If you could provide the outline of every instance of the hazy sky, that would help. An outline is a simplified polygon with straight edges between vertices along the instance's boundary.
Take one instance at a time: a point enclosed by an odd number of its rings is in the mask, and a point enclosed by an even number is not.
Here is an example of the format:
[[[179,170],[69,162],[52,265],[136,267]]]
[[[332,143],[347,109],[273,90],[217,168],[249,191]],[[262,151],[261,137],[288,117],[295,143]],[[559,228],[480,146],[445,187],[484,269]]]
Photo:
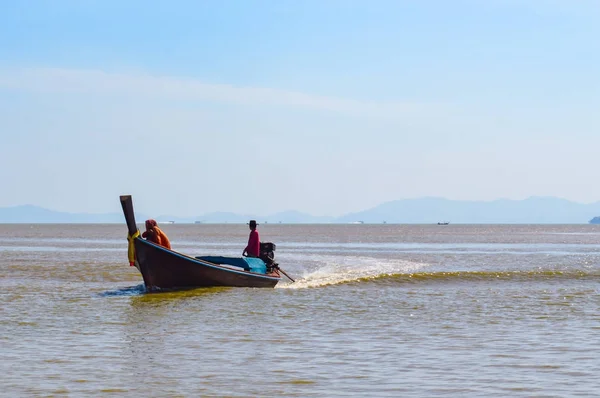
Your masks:
[[[317,215],[340,215],[396,199],[430,196],[464,199],[524,198],[535,195],[557,196],[581,202],[600,201],[600,23],[600,0],[393,0],[389,1],[311,0],[235,1],[0,0],[0,207],[29,203],[67,212],[120,212],[118,194],[133,193],[136,209],[150,214],[199,215],[216,210],[263,215],[293,209]]]

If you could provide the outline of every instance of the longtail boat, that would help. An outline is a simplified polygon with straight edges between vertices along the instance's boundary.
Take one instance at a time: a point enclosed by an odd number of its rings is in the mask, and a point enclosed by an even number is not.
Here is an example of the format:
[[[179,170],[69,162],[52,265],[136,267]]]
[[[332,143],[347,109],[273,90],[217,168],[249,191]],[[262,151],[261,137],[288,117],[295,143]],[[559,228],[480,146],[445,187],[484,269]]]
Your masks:
[[[169,289],[167,290],[201,287],[249,287],[272,288],[281,280],[280,271],[286,275],[272,260],[268,267],[264,260],[257,258],[209,256],[193,257],[168,249],[142,238],[136,225],[131,195],[123,195],[120,199],[128,230],[128,237],[129,245],[128,252],[130,264],[135,266],[142,275],[147,290],[151,291]],[[275,245],[268,243],[273,251]]]

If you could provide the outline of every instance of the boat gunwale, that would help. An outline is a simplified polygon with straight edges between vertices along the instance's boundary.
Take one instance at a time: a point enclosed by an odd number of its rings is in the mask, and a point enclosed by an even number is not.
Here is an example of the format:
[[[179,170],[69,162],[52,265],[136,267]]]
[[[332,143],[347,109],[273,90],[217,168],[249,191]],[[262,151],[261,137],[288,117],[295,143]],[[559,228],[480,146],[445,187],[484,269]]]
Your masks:
[[[189,260],[196,264],[213,268],[220,270],[234,273],[244,275],[250,275],[253,277],[261,278],[265,278],[271,280],[281,280],[281,276],[270,276],[266,274],[262,274],[256,273],[251,271],[241,270],[240,271],[202,260],[186,255],[177,251],[171,250],[164,247],[155,243],[138,237],[135,239],[144,243],[184,259]]]

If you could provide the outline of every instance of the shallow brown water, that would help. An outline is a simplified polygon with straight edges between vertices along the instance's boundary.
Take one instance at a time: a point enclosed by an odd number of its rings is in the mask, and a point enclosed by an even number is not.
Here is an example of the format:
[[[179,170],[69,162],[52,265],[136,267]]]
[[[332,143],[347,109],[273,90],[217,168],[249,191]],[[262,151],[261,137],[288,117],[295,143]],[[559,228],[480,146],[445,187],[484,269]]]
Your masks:
[[[589,225],[558,226],[462,225],[266,225],[260,225],[261,238],[277,243],[277,261],[298,282],[283,282],[275,289],[199,289],[180,292],[145,294],[139,272],[128,265],[124,225],[0,225],[0,394],[6,396],[291,396],[303,397],[368,396],[596,396],[600,390],[600,337],[600,227]],[[210,254],[241,255],[248,234],[245,225],[176,225],[164,225],[175,250],[194,255]]]

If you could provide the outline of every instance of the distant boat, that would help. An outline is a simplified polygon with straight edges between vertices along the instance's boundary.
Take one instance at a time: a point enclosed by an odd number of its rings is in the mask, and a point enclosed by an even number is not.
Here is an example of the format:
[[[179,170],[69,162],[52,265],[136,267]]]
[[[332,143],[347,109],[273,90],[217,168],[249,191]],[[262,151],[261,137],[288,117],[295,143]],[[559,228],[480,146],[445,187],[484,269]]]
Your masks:
[[[443,222],[438,222],[437,225],[449,225],[449,222],[447,221]]]

